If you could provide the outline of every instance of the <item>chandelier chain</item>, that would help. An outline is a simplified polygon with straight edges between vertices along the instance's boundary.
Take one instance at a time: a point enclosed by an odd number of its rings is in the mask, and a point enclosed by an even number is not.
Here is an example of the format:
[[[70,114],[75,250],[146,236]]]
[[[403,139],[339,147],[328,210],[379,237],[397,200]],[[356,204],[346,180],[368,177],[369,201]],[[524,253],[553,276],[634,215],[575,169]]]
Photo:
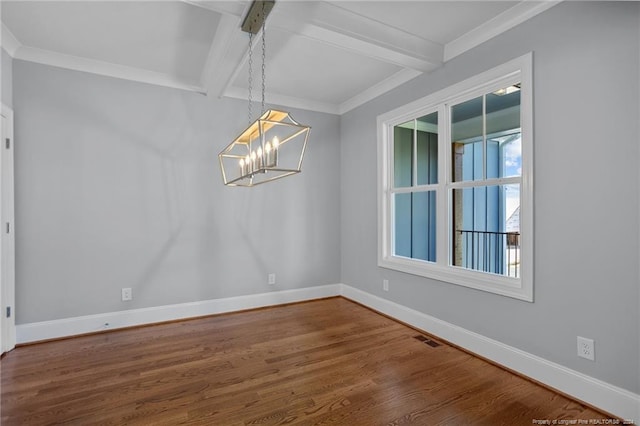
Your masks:
[[[266,24],[265,7],[265,3],[263,0],[262,5],[262,11],[263,15],[262,26],[262,73],[261,110],[261,114],[265,112],[265,102],[266,80]]]
[[[248,66],[249,70],[248,75],[248,123],[251,124],[252,122],[252,90],[253,78],[252,74],[253,64],[252,52],[253,48],[253,33],[249,33],[249,49]]]

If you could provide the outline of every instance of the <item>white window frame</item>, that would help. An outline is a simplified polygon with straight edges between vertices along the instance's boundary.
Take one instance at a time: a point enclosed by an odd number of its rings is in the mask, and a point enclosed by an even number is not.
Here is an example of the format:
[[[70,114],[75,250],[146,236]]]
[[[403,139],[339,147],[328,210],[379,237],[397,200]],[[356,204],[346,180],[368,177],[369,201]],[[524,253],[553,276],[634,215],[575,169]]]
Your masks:
[[[408,104],[378,116],[377,120],[378,138],[378,266],[531,302],[533,302],[533,118],[532,52]],[[451,265],[450,207],[453,189],[476,185],[478,182],[453,182],[451,170],[450,123],[449,114],[450,106],[519,82],[521,86],[520,122],[521,126],[522,172],[520,179],[520,208],[521,256],[520,277],[516,278],[458,267]],[[395,126],[436,111],[438,112],[438,183],[428,187],[436,192],[436,263],[393,255],[393,132]],[[481,185],[501,185],[514,183],[514,178],[496,178],[483,180]],[[417,188],[406,188],[409,192]]]

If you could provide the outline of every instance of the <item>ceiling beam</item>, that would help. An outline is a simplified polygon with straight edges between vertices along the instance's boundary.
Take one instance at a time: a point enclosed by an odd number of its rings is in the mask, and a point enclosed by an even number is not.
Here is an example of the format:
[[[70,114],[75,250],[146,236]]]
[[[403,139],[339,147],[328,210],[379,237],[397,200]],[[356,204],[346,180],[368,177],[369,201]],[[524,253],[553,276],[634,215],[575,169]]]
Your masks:
[[[11,57],[15,57],[16,53],[21,46],[21,44],[16,38],[10,30],[6,27],[3,22],[1,25],[1,38],[0,36],[1,45],[7,52]]]
[[[375,59],[383,62],[418,71],[425,72],[431,71],[439,66],[441,62],[431,61],[413,54],[369,40],[361,39],[350,34],[346,34],[334,29],[325,28],[321,26],[312,24],[308,24],[297,34],[302,36],[331,45],[335,47],[353,52],[359,55]]]
[[[218,84],[221,87],[220,96],[229,96],[230,91],[234,88],[234,84],[249,57],[249,50],[253,51],[259,45],[262,38],[262,31],[253,36],[252,44],[250,47],[248,33],[241,32],[239,28],[234,37],[233,47],[228,50],[228,54],[225,58],[221,68],[221,72],[218,73],[219,79]]]
[[[271,92],[267,96],[270,103],[336,114],[344,113],[392,89],[424,72],[428,72],[442,65],[443,61],[444,49],[442,45],[415,36],[325,2],[278,2],[267,22],[267,28],[276,28],[287,32],[294,36],[306,37],[323,43],[389,64],[400,66],[402,70],[354,97],[340,104],[311,101]],[[217,87],[210,83],[211,94],[243,99],[247,99],[247,90],[235,86],[236,81],[248,58],[248,38],[243,40],[244,44],[239,44],[236,34],[236,43],[227,50],[225,57],[218,67],[216,74]],[[254,39],[254,47],[259,45],[262,34],[258,33]],[[226,81],[224,85],[219,84],[221,80]],[[237,33],[241,33],[240,28],[236,28]]]
[[[287,2],[281,4],[275,9],[269,24],[278,28],[328,44],[388,63],[422,72],[428,72],[442,65],[444,56],[444,46],[405,32],[326,2]]]
[[[222,14],[215,32],[205,65],[202,71],[200,80],[207,93],[213,96],[220,97],[225,87],[230,75],[233,71],[235,63],[228,64],[234,55],[232,51],[234,44],[234,39],[238,38],[238,34],[240,22],[240,17],[227,14]],[[239,60],[242,60],[240,55]]]
[[[182,2],[225,15],[240,17],[245,15],[245,12],[250,5],[251,2],[247,0],[237,1],[222,1],[200,0],[181,0]]]

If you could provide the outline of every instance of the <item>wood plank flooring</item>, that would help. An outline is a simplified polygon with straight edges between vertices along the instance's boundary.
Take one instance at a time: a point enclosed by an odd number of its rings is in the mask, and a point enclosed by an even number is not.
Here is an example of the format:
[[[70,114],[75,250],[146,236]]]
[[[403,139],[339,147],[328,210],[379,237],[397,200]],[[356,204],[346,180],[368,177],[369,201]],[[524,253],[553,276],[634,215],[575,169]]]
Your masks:
[[[421,333],[342,298],[333,298],[297,304],[105,333],[20,347],[6,355],[1,362],[1,425],[138,425],[170,425],[183,424],[206,425],[403,425],[531,425],[535,419],[601,419],[609,417],[445,344],[434,347],[414,337]]]

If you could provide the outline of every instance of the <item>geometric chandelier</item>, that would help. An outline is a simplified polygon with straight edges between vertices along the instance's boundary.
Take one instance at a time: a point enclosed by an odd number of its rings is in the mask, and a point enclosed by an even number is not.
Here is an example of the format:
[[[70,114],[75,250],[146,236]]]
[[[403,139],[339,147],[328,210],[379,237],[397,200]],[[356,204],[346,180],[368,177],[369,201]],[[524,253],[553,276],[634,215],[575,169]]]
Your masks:
[[[245,186],[249,187],[268,182],[300,172],[310,127],[297,124],[286,111],[268,110],[245,130],[229,145],[219,155],[224,184],[230,186]]]
[[[262,115],[254,121],[232,142],[218,155],[224,184],[228,186],[241,186],[250,187],[295,174],[300,173],[310,127],[297,123],[288,112],[272,109],[265,111],[264,105],[265,89],[265,19],[276,1],[254,0],[242,26],[242,30],[249,33],[249,123],[252,119],[251,114],[252,102],[251,98],[252,82],[252,47],[253,35],[262,30]]]

